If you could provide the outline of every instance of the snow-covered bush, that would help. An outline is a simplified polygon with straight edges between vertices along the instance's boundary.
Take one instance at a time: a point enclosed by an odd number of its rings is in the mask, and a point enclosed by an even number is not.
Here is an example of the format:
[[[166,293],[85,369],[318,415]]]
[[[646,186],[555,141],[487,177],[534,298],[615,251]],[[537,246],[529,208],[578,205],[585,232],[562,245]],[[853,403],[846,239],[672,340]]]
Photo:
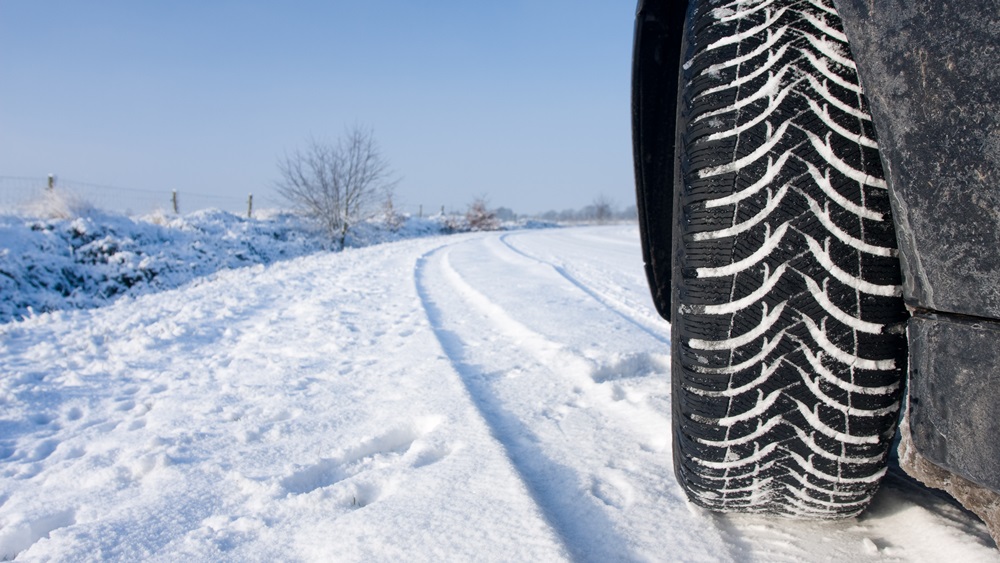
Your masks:
[[[465,216],[469,231],[487,231],[498,230],[501,225],[500,220],[497,218],[496,213],[489,209],[487,199],[480,197],[474,200],[469,206]]]
[[[249,220],[225,212],[210,210],[183,216],[154,215],[136,219],[91,210],[79,216],[32,218],[21,216],[0,216],[0,323],[38,313],[68,308],[86,308],[102,305],[122,296],[135,295],[177,287],[194,279],[227,268],[269,263],[322,250],[322,242],[299,217],[289,214],[276,214],[261,220]]]
[[[388,229],[394,231],[398,231],[405,223],[408,217],[396,210],[393,194],[390,193],[386,195],[382,208],[383,216],[382,220]]]
[[[26,213],[33,216],[52,219],[70,219],[93,213],[95,209],[92,204],[75,194],[61,190],[46,190],[39,198],[25,206]]]

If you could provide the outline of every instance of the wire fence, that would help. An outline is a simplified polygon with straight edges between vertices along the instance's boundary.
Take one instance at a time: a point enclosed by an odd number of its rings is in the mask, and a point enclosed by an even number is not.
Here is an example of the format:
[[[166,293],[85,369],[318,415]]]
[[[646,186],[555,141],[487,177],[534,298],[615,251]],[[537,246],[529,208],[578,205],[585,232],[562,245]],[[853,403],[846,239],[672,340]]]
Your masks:
[[[26,177],[0,176],[0,214],[45,212],[46,206],[51,204],[54,196],[69,206],[82,208],[93,207],[101,210],[136,216],[159,212],[187,213],[211,208],[249,217],[254,211],[262,209],[290,209],[290,204],[282,199],[250,195],[229,197],[206,195],[190,192],[135,189],[76,181],[53,176],[43,177]],[[394,197],[392,207],[395,213],[419,217],[464,215],[467,210],[441,205],[428,205],[398,201]],[[500,217],[505,220],[511,217]]]
[[[284,202],[248,194],[242,197],[213,196],[179,191],[160,191],[118,187],[77,181],[54,177],[24,177],[0,176],[0,213],[29,212],[50,200],[52,195],[58,195],[61,199],[70,203],[131,215],[142,215],[158,211],[184,213],[210,208],[219,209],[237,214],[248,215],[255,209],[288,207]]]
[[[54,194],[71,205],[88,206],[103,210],[121,213],[131,216],[160,212],[188,213],[211,208],[247,216],[260,209],[289,209],[289,204],[283,200],[249,194],[242,197],[213,196],[181,191],[160,191],[118,187],[70,180],[52,176],[46,177],[26,177],[0,176],[0,214],[11,213],[29,213],[46,205]],[[444,206],[427,206],[393,201],[394,212],[417,216],[428,216],[438,214],[462,214],[464,210],[445,209]]]

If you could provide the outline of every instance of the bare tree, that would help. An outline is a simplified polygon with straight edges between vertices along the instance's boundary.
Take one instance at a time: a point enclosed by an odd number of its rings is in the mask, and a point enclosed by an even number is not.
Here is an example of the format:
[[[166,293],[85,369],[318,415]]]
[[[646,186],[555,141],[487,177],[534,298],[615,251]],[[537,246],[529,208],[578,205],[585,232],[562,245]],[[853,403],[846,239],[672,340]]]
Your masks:
[[[285,156],[278,164],[280,179],[275,186],[277,192],[310,217],[320,222],[330,239],[343,247],[350,227],[372,215],[377,210],[378,204],[397,182],[386,158],[382,155],[371,130],[354,126],[335,145],[311,139],[306,148]]]
[[[613,202],[608,197],[602,194],[595,199],[591,205],[593,209],[593,217],[598,223],[603,224],[609,221],[613,218]]]

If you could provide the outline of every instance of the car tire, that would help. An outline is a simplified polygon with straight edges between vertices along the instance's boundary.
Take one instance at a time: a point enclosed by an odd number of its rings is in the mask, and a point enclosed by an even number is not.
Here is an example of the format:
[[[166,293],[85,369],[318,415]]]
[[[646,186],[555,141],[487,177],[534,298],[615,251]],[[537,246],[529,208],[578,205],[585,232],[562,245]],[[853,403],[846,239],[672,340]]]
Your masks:
[[[692,2],[685,23],[679,96],[677,162],[680,180],[674,210],[672,309],[674,459],[677,478],[693,503],[712,510],[779,514],[812,519],[855,516],[869,504],[883,474],[896,424],[906,366],[905,311],[888,188],[883,177],[873,126],[839,18],[830,0],[773,0],[742,3]]]

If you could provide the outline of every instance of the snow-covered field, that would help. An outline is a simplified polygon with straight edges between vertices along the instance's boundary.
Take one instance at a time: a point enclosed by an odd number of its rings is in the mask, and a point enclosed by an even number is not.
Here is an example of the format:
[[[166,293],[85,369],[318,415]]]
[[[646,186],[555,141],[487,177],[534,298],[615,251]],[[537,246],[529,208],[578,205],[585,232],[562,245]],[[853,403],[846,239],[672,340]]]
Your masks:
[[[670,457],[669,328],[654,312],[645,285],[634,225],[428,237],[217,272],[172,290],[120,300],[103,308],[48,313],[0,326],[0,559],[164,561],[561,561],[1000,561],[984,526],[949,501],[891,471],[871,510],[858,519],[829,523],[712,515],[688,505],[673,478]]]

